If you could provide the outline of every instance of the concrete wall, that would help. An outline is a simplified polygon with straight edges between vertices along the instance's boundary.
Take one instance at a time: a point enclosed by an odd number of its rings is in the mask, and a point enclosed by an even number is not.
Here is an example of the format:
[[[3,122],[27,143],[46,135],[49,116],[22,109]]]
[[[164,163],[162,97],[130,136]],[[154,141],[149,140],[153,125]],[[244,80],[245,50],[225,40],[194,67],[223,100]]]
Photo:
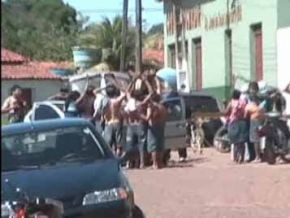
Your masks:
[[[278,21],[277,14],[277,0],[269,0],[265,1],[257,0],[239,0],[242,10],[242,14],[241,21],[229,24],[232,31],[232,54],[233,73],[240,75],[248,79],[252,79],[252,70],[251,59],[253,59],[251,52],[251,25],[261,23],[263,34],[263,61],[264,77],[267,82],[273,85],[277,85],[276,37],[276,33]],[[207,19],[227,13],[227,0],[216,0],[201,5],[202,18],[201,27],[185,32],[189,48],[189,75],[191,88],[194,89],[195,85],[194,60],[193,39],[201,36],[202,42],[202,56],[203,86],[204,90],[221,98],[225,98],[228,91],[229,82],[225,58],[226,57],[225,46],[225,35],[226,25],[221,26],[207,31],[205,25]],[[174,43],[174,35],[168,36],[165,32],[165,44],[169,45]],[[183,4],[189,7],[194,6],[194,1],[190,0],[183,0]],[[171,8],[170,5],[165,3],[164,9],[165,13]]]
[[[277,0],[278,2],[278,9],[277,7],[278,13],[278,28],[290,27],[290,0]]]
[[[23,88],[31,88],[32,90],[32,101],[40,101],[44,100],[53,95],[57,93],[62,86],[63,82],[58,80],[1,80],[1,104],[3,104],[4,100],[10,95],[10,91],[11,89],[14,85],[18,85]]]
[[[284,90],[286,87],[290,82],[290,63],[289,59],[290,55],[290,27],[286,27],[288,28],[279,29],[277,33],[277,52],[278,72],[278,86],[279,88]]]

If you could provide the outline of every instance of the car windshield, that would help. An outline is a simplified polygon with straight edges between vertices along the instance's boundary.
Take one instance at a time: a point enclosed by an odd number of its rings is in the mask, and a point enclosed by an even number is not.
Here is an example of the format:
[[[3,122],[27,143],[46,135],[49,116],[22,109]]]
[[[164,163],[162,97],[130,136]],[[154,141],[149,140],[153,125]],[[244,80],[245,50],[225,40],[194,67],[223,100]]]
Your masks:
[[[105,158],[105,153],[103,149],[95,136],[92,132],[89,127],[66,127],[68,128],[55,129],[46,131],[32,132],[2,137],[1,153],[2,165],[2,170],[5,171],[38,167],[54,165],[64,163],[89,162]]]
[[[216,99],[212,97],[208,96],[186,96],[184,98],[186,106],[186,116],[189,117],[191,113],[200,112],[220,112],[220,110]]]

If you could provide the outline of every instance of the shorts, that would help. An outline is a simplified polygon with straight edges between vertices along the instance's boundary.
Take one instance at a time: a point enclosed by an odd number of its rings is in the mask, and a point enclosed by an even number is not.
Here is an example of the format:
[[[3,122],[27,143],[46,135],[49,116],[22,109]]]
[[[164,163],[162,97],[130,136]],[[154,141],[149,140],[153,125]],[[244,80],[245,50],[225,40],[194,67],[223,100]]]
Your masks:
[[[97,132],[101,135],[102,135],[103,131],[102,123],[99,121],[95,121],[95,127]]]
[[[164,145],[165,141],[164,132],[165,127],[164,124],[156,124],[156,125],[148,127],[147,138],[147,146],[148,152],[156,152],[163,151],[164,149]]]
[[[258,130],[261,125],[261,121],[257,120],[250,120],[250,127],[249,132],[250,142],[253,143],[258,143],[260,140],[260,138],[258,134]]]
[[[114,146],[118,148],[122,147],[123,145],[123,125],[121,122],[115,122],[117,123],[106,124],[104,130],[103,135],[105,140],[111,148]]]
[[[233,122],[228,125],[228,133],[229,139],[231,144],[243,144],[247,142],[248,138],[248,133],[247,122],[244,120],[238,120]]]

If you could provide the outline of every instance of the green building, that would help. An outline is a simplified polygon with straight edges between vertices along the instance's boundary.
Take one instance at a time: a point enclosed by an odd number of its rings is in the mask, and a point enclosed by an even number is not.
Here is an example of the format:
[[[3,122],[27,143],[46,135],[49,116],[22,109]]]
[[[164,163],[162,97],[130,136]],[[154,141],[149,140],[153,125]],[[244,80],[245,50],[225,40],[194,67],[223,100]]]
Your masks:
[[[230,93],[230,88],[235,85],[234,78],[243,78],[247,80],[264,80],[272,85],[277,85],[277,44],[276,35],[278,29],[290,26],[290,0],[190,0],[179,0],[174,11],[173,0],[163,0],[164,12],[166,21],[164,26],[165,32],[164,42],[165,46],[165,67],[169,67],[176,68],[176,56],[175,45],[178,39],[179,44],[184,39],[186,59],[186,75],[187,79],[186,82],[190,90],[202,90],[223,99],[227,98]],[[177,33],[180,26],[185,30],[184,37]],[[178,23],[175,26],[175,17]]]

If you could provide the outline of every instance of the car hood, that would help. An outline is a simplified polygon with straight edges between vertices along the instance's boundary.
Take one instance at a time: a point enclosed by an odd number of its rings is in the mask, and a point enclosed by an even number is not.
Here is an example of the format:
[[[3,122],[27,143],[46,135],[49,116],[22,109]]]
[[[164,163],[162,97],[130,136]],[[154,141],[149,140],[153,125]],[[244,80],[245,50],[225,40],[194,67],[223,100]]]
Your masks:
[[[108,159],[106,160],[101,160],[87,164],[80,164],[80,163],[60,165],[48,168],[29,170],[19,170],[11,172],[2,172],[2,180],[1,184],[2,196],[2,200],[15,200],[15,189],[16,187],[21,189],[31,197],[43,197],[61,200],[63,199],[67,199],[78,196],[82,198],[85,194],[97,190],[104,190],[121,186],[120,168],[117,160],[113,159]]]

